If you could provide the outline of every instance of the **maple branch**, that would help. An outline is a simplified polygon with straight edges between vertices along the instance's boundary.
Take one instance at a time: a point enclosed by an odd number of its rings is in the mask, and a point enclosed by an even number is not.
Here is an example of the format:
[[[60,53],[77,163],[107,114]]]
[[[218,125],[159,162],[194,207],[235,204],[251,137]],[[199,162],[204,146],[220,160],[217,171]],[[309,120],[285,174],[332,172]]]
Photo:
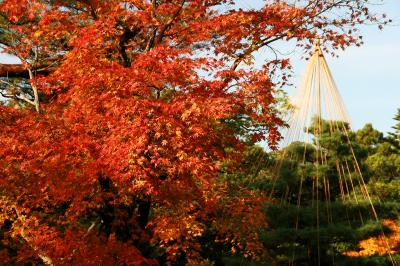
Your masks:
[[[274,42],[282,39],[287,36],[289,31],[298,29],[301,25],[298,25],[290,29],[288,29],[284,32],[277,36],[273,38],[269,37],[262,40],[260,44],[255,44],[253,43],[248,50],[239,55],[238,56],[233,63],[231,67],[231,70],[236,70],[237,68],[244,59],[251,54],[261,48],[266,46],[270,48],[272,48],[268,45]],[[335,7],[340,6],[344,1],[345,0],[340,0],[337,2],[335,2],[322,9],[314,15],[309,17],[306,21],[308,22],[313,19],[330,10]],[[319,1],[318,0],[316,4],[311,2],[305,7],[308,8],[313,4],[315,6],[310,9],[314,9],[317,5]],[[293,21],[296,17],[292,19]]]
[[[34,104],[36,103],[28,98],[23,94],[20,95],[16,93],[12,94],[6,94],[0,91],[0,95],[4,98],[8,98],[12,99],[21,100],[28,103],[32,105],[36,105]],[[0,84],[1,83],[5,84],[11,87],[15,87],[15,85],[8,82],[4,80],[0,80]]]
[[[145,50],[147,52],[151,50],[151,49],[154,45],[154,43],[156,36],[158,28],[157,25],[152,31],[152,33],[147,43]]]
[[[36,104],[33,102],[35,101],[33,101],[29,99],[24,96],[15,95],[5,94],[2,92],[0,92],[0,95],[5,98],[13,98],[15,99],[24,101],[32,105]]]
[[[0,64],[0,77],[27,77],[28,74],[26,68],[21,64]]]
[[[145,229],[147,224],[148,224],[150,211],[151,207],[151,201],[148,199],[143,199],[138,201],[138,214],[136,218],[138,224],[143,230]]]
[[[97,222],[96,221],[92,222],[92,223],[85,234],[84,237],[87,237],[93,229],[97,224]]]
[[[22,64],[0,64],[0,77],[17,78],[29,78],[29,72],[27,68]],[[45,64],[36,68],[32,68],[31,70],[38,74],[44,75],[48,75],[52,73],[55,69],[54,67],[50,65]]]
[[[161,42],[164,37],[167,30],[170,29],[173,24],[173,23],[178,16],[182,9],[186,1],[187,0],[183,0],[175,11],[172,15],[170,19],[168,20],[164,26],[162,26],[158,34],[157,33],[160,27],[156,26],[155,26],[149,39],[146,46],[145,51],[149,51],[150,49],[154,47],[155,43],[156,44],[162,43]],[[153,8],[152,13],[152,15],[155,19],[156,15],[155,11],[157,7],[156,2],[156,1],[152,1]]]
[[[38,91],[36,87],[33,83],[33,81],[34,77],[32,72],[30,68],[28,68],[29,76],[31,81],[31,85],[34,95],[34,99],[33,103],[35,107],[36,112],[40,113],[39,112],[39,98]]]
[[[30,104],[34,106],[37,113],[38,111],[39,113],[39,96],[37,87],[33,84],[34,75],[31,68],[26,68],[22,65],[17,65],[20,67],[16,68],[14,64],[12,68],[13,69],[18,71],[13,72],[15,73],[13,74],[18,74],[17,77],[24,77],[25,79],[26,72],[28,73],[28,77],[31,82],[30,81],[30,86],[33,92],[33,100],[28,99],[25,95],[22,89],[20,93],[16,92],[12,94],[5,94],[1,92],[0,92],[3,97],[8,98],[13,98],[17,100],[21,100]],[[0,83],[6,84],[7,86],[17,88],[17,86],[5,80],[0,80]],[[38,56],[37,50],[35,50],[35,57],[33,61],[32,65],[35,66]],[[9,78],[8,72],[6,72],[6,73]]]
[[[42,260],[44,264],[49,265],[53,265],[53,262],[51,258],[39,252],[39,248],[29,243],[29,237],[27,237],[24,231],[24,228],[22,228],[20,234],[21,236],[33,250],[38,252],[38,257]],[[21,222],[23,224],[20,213],[19,213],[18,209],[14,206],[14,208],[13,208],[17,216],[17,220],[18,218]]]
[[[267,47],[273,52],[275,56],[275,60],[278,60],[278,55],[277,50],[272,47],[273,46],[267,45],[265,46]]]
[[[123,65],[126,67],[130,67],[131,65],[131,60],[128,55],[126,51],[126,46],[127,42],[136,36],[140,31],[140,29],[138,28],[133,29],[135,30],[131,30],[127,28],[125,28],[125,30],[123,34],[121,35],[119,43],[119,48],[121,56],[123,60]]]
[[[231,70],[236,70],[240,63],[248,56],[254,52],[265,46],[269,47],[269,43],[270,44],[283,38],[286,36],[287,36],[287,32],[285,33],[283,33],[271,39],[268,38],[263,40],[262,41],[260,44],[253,43],[248,50],[238,56],[236,60],[233,63],[231,67]]]
[[[172,16],[167,22],[161,29],[157,37],[156,42],[157,43],[161,43],[162,40],[166,31],[171,27],[174,21],[177,17],[181,11],[185,2],[187,1],[183,0],[176,10],[175,11]]]
[[[98,17],[96,12],[96,8],[93,4],[93,1],[87,0],[81,0],[77,2],[80,2],[87,5],[88,8],[91,16],[94,18],[92,19],[97,19]]]

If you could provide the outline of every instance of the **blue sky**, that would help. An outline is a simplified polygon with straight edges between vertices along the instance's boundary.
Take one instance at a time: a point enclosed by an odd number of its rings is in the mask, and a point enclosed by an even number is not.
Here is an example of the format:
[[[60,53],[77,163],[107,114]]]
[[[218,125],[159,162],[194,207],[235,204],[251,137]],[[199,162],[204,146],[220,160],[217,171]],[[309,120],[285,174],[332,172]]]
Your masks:
[[[374,7],[377,12],[384,12],[394,20],[393,26],[386,26],[382,32],[375,26],[363,26],[361,29],[365,44],[361,47],[352,47],[340,53],[340,58],[327,57],[327,59],[352,121],[353,128],[357,129],[362,127],[366,123],[370,122],[379,130],[385,132],[390,131],[395,122],[393,118],[400,106],[400,0],[386,0],[384,5]],[[296,58],[294,64],[296,76],[297,77],[306,64]]]
[[[359,129],[369,122],[376,128],[385,133],[390,131],[395,122],[393,118],[400,107],[400,0],[383,0],[381,5],[374,5],[370,10],[375,13],[384,13],[393,19],[393,25],[385,27],[383,31],[379,30],[376,25],[364,26],[360,27],[365,43],[362,47],[351,47],[344,51],[339,53],[339,58],[334,58],[327,55],[327,60],[346,106],[354,129]],[[293,83],[297,84],[305,68],[307,62],[301,58],[302,56],[301,49],[295,50],[291,47],[286,50],[294,51],[290,55],[294,69]],[[261,7],[263,0],[237,0],[239,6],[247,9]],[[264,56],[261,51],[260,57],[255,60],[262,64],[262,57]],[[295,87],[287,88],[288,93],[291,94]]]
[[[372,10],[375,12],[384,12],[395,21],[393,26],[388,26],[382,31],[378,30],[376,26],[363,26],[361,30],[365,43],[362,47],[352,47],[341,53],[339,58],[333,58],[327,55],[327,59],[352,121],[353,129],[359,129],[366,123],[370,122],[378,129],[383,132],[390,131],[394,123],[393,117],[400,106],[400,0],[384,0],[384,4],[374,6]],[[295,50],[290,56],[294,67],[294,71],[293,84],[299,79],[307,62],[301,59],[301,50]],[[238,6],[246,8],[256,8],[262,6],[263,0],[237,0]],[[6,63],[17,62],[12,58],[4,55],[0,55],[0,63]],[[260,60],[264,56],[262,53],[259,59],[256,55],[256,60]],[[288,88],[289,95],[294,88]]]

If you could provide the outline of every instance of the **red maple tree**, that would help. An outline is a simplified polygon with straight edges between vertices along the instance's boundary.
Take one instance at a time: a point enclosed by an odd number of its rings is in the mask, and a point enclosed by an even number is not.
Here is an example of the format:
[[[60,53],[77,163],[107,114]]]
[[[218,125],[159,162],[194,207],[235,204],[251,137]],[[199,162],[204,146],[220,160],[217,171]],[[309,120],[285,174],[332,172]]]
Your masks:
[[[278,127],[284,125],[275,106],[275,89],[285,83],[290,65],[286,58],[265,59],[263,67],[255,68],[252,58],[253,53],[277,42],[291,40],[308,50],[314,38],[320,38],[328,49],[362,43],[355,33],[357,25],[367,20],[378,21],[367,11],[368,0],[304,1],[303,5],[292,4],[288,1],[268,1],[260,10],[241,10],[228,0],[3,0],[0,5],[0,40],[5,52],[17,56],[22,64],[0,64],[1,96],[9,99],[0,109],[0,218],[2,246],[0,260],[11,264],[23,261],[59,265],[141,265],[176,262],[198,265],[209,261],[204,253],[204,238],[208,238],[248,257],[256,258],[265,252],[258,239],[257,229],[266,224],[261,208],[266,199],[252,191],[233,192],[225,182],[218,180],[219,167],[228,160],[232,166],[240,158],[244,138],[250,136],[255,141],[266,140],[271,148],[275,148],[280,138]],[[337,10],[341,12],[340,19],[331,14]]]

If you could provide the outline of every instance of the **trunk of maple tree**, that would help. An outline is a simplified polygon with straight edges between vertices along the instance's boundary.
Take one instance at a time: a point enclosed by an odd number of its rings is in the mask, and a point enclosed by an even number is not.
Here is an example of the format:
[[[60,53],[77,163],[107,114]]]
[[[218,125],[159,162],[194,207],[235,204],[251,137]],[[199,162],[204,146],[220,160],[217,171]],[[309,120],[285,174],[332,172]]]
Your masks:
[[[138,203],[138,211],[137,222],[142,229],[145,229],[149,219],[151,204],[150,200],[140,200]]]
[[[113,229],[112,226],[113,223],[116,218],[116,209],[128,209],[130,206],[114,206],[112,203],[114,194],[112,181],[107,177],[100,177],[98,180],[100,187],[101,191],[105,194],[104,199],[104,206],[99,210],[98,214],[101,220],[101,230],[108,236],[111,234]],[[135,221],[143,231],[148,224],[151,206],[151,201],[148,199],[139,199],[134,202],[134,204],[137,208],[136,218]],[[129,215],[128,220],[132,215],[133,213],[128,211]],[[127,237],[121,234],[120,238],[125,238]]]

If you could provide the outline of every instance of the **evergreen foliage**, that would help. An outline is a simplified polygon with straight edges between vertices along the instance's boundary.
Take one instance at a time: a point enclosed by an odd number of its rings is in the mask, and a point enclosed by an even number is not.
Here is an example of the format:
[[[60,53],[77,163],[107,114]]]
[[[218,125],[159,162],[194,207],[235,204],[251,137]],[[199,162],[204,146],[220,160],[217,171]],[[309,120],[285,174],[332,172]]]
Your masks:
[[[400,107],[397,111],[397,113],[394,118],[394,119],[396,122],[396,124],[392,127],[394,130],[394,132],[389,132],[389,140],[391,140],[394,146],[398,149],[400,149]]]
[[[292,263],[296,265],[392,265],[389,256],[376,254],[369,256],[348,256],[346,252],[359,249],[358,245],[361,241],[384,233],[389,236],[393,233],[391,229],[383,224],[383,219],[399,220],[400,204],[400,180],[395,178],[399,171],[400,161],[396,161],[400,158],[399,150],[393,148],[389,138],[384,138],[382,133],[375,129],[369,124],[357,132],[350,131],[348,124],[337,121],[321,121],[320,133],[316,131],[317,117],[309,128],[310,133],[318,133],[319,149],[315,138],[312,144],[294,142],[275,153],[267,152],[257,145],[250,146],[242,163],[242,172],[228,175],[231,182],[238,182],[264,194],[273,196],[265,213],[269,223],[267,228],[262,229],[261,237],[273,260],[279,265],[286,265]],[[339,178],[337,168],[337,162],[348,166],[354,185],[354,191],[350,186],[351,180],[341,180],[348,185],[348,193],[341,194]],[[380,220],[376,221],[372,214],[370,202],[363,196],[362,186],[359,175],[355,169],[351,147],[358,163],[375,209]],[[326,158],[323,164],[317,160],[317,154]],[[324,192],[326,182],[329,182],[329,196]],[[400,260],[399,255],[393,254],[393,259]],[[330,125],[343,125],[335,128]],[[316,197],[317,190],[319,195],[318,201]],[[317,171],[320,178],[316,180]]]

